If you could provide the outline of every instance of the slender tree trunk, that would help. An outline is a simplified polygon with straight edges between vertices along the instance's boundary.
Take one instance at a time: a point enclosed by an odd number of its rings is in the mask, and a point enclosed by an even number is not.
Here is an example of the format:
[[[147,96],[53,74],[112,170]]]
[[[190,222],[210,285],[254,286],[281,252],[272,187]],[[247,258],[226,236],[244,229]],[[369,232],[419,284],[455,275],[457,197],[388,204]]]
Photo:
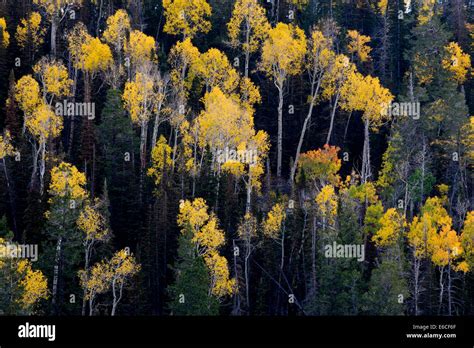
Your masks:
[[[17,227],[16,212],[16,207],[13,188],[10,182],[6,161],[6,157],[2,158],[4,172],[7,188],[8,193],[12,212],[12,216],[14,232],[15,236],[17,235],[18,231]]]
[[[42,196],[44,189],[44,181],[45,169],[46,163],[45,165],[46,157],[46,152],[45,147],[46,149],[46,140],[45,140],[40,143],[40,151],[41,155],[40,166],[40,193]]]
[[[282,157],[282,143],[283,129],[282,131],[283,125],[283,85],[277,85],[278,90],[279,94],[278,115],[278,128],[277,151],[277,177],[279,178],[281,177]]]
[[[370,152],[369,123],[368,119],[365,120],[364,137],[363,155],[362,172],[362,183],[366,183],[371,176]]]
[[[330,125],[326,141],[326,144],[329,144],[330,142],[331,137],[333,129],[334,124],[335,114],[337,107],[340,95],[340,92],[338,92],[335,99],[331,114],[330,123]]]
[[[57,50],[56,47],[56,40],[57,28],[59,24],[57,20],[54,17],[51,23],[51,39],[50,37],[51,43],[51,55],[54,57],[56,57]]]
[[[59,237],[57,244],[56,251],[54,270],[53,280],[52,299],[53,310],[57,315],[58,313],[58,286],[60,275],[60,270],[61,264],[60,266],[62,255],[62,237]]]

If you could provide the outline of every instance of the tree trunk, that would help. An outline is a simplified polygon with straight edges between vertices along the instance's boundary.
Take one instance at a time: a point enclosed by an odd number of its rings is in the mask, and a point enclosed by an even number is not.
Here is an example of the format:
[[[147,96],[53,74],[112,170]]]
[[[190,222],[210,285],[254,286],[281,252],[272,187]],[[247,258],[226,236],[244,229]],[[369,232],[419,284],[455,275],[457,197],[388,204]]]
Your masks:
[[[56,36],[58,24],[59,24],[55,18],[54,17],[51,23],[51,55],[54,57],[56,57]]]
[[[370,152],[369,126],[369,122],[368,119],[365,120],[364,137],[363,155],[362,172],[361,174],[362,178],[362,183],[366,183],[371,176]]]
[[[279,178],[281,177],[282,157],[282,143],[283,113],[283,85],[278,85],[280,86],[277,86],[279,94],[278,115],[278,129],[277,150],[277,177]]]
[[[326,144],[329,144],[331,137],[333,129],[335,114],[337,107],[340,95],[340,93],[338,92],[335,99],[331,114],[330,125],[326,141]]]

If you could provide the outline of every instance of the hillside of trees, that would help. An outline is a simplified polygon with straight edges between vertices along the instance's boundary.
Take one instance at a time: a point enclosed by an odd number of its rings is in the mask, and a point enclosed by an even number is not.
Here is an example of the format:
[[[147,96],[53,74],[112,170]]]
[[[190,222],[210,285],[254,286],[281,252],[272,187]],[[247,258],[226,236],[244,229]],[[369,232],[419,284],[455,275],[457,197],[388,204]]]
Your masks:
[[[186,315],[302,315],[474,315],[474,217],[473,202],[474,125],[474,89],[471,56],[474,51],[474,2],[463,0],[0,0],[0,315],[81,315],[85,316]],[[23,254],[36,245],[38,250],[37,260]]]

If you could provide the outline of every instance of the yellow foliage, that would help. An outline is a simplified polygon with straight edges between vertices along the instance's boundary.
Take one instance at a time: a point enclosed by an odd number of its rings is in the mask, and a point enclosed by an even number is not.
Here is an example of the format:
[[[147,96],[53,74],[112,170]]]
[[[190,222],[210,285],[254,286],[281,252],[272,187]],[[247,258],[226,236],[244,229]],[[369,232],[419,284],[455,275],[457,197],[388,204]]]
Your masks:
[[[172,152],[172,148],[168,145],[165,137],[161,135],[157,143],[153,149],[151,155],[152,163],[151,167],[147,170],[147,175],[153,177],[156,185],[159,185],[165,168],[170,168],[173,164],[171,156]]]
[[[21,78],[17,82],[15,86],[15,100],[17,101],[20,108],[25,114],[27,116],[31,115],[36,108],[41,105],[42,101],[40,93],[40,88],[38,82],[30,75],[26,75]]]
[[[190,37],[182,41],[177,42],[175,46],[171,49],[168,60],[171,66],[171,80],[174,86],[175,86],[183,92],[185,87],[190,87],[195,74],[193,70],[200,57],[200,52],[191,42]],[[186,73],[191,69],[188,81],[186,81]]]
[[[55,138],[59,136],[63,128],[63,121],[62,117],[55,114],[52,110],[48,104],[42,104],[36,108],[31,115],[31,116],[26,119],[25,123],[28,130],[33,136],[37,138],[39,143],[45,143],[48,138]]]
[[[93,74],[100,71],[104,71],[111,66],[112,62],[113,62],[112,53],[108,45],[103,43],[97,38],[93,38],[84,42],[81,47],[81,68]]]
[[[1,17],[0,18],[0,47],[6,47],[9,45],[10,35],[7,30],[7,26],[5,18]]]
[[[466,260],[466,264],[468,267],[468,269],[474,269],[474,211],[470,211],[467,215],[464,224],[462,232],[460,237],[463,250],[464,250],[464,257]]]
[[[11,143],[11,138],[10,133],[7,129],[2,136],[1,134],[0,137],[0,160],[4,159],[6,157],[14,155],[14,148],[12,144]]]
[[[51,94],[56,97],[62,97],[71,95],[71,88],[73,81],[69,77],[68,71],[66,67],[61,63],[57,61],[48,59],[44,57],[33,67],[33,71],[39,76],[39,78],[43,85],[43,93]]]
[[[98,211],[96,207],[89,205],[87,205],[81,212],[76,222],[76,223],[80,230],[84,232],[85,239],[90,241],[92,240],[103,241],[107,239],[109,235],[109,230],[108,230],[105,217]]]
[[[304,179],[311,181],[314,185],[319,184],[324,187],[327,184],[337,185],[340,180],[338,173],[341,167],[341,161],[338,157],[339,148],[325,144],[323,148],[306,152],[302,154],[298,163],[298,170],[297,181],[299,182]]]
[[[83,45],[87,43],[92,40],[92,36],[89,35],[85,26],[82,22],[78,22],[68,33],[67,37],[68,49],[70,55],[75,68],[78,69],[82,69],[83,65],[83,48],[82,50]]]
[[[241,47],[244,52],[253,53],[257,51],[262,41],[267,37],[268,33],[271,28],[266,16],[264,8],[259,4],[257,0],[236,0],[230,21],[227,25],[230,42],[233,48]]]
[[[130,58],[130,62],[135,66],[140,66],[147,62],[156,62],[156,57],[155,52],[156,44],[154,38],[145,34],[138,30],[135,30],[130,33],[129,41],[125,43],[125,52]]]
[[[75,166],[65,162],[61,162],[58,166],[54,167],[51,171],[51,182],[49,188],[49,192],[53,197],[57,197],[81,200],[87,198],[87,192],[84,188],[86,184],[86,176],[78,170]]]
[[[218,298],[233,294],[237,291],[237,285],[235,279],[230,279],[230,274],[227,259],[219,254],[214,250],[207,255],[206,255],[204,259],[206,264],[209,269],[211,277],[211,282],[212,294]]]
[[[268,75],[273,77],[278,85],[282,86],[287,76],[296,75],[300,73],[303,65],[304,57],[307,51],[306,38],[303,30],[296,26],[282,23],[278,23],[276,27],[270,30],[267,38],[264,42],[262,50],[262,60],[260,65],[262,70]]]
[[[378,247],[385,247],[394,245],[398,241],[399,241],[404,232],[404,230],[407,225],[406,221],[403,215],[399,213],[396,209],[390,207],[380,219],[380,229],[377,230],[376,234],[373,235],[372,240],[376,245]]]
[[[201,198],[197,198],[192,201],[187,200],[181,203],[178,218],[178,224],[182,229],[182,233],[191,232],[192,236],[191,240],[196,246],[198,252],[198,256],[203,256],[205,262],[210,272],[211,278],[211,293],[217,297],[221,297],[232,294],[236,289],[235,279],[229,279],[229,271],[227,261],[223,256],[219,255],[218,250],[225,242],[224,232],[218,228],[218,218],[214,214],[209,215],[206,202]]]
[[[50,18],[58,17],[63,15],[65,9],[71,6],[81,6],[83,1],[84,0],[33,0],[33,3],[44,9],[47,14]]]
[[[193,61],[193,68],[204,80],[208,91],[214,87],[218,87],[227,93],[233,92],[236,88],[239,82],[239,78],[238,74],[229,62],[227,56],[217,49],[212,48],[201,55],[200,59]]]
[[[132,122],[136,124],[142,124],[148,122],[155,101],[154,80],[150,75],[144,73],[138,72],[135,76],[133,80],[126,83],[122,98],[123,100],[125,109],[129,112]]]
[[[274,239],[278,238],[284,222],[286,218],[286,214],[285,207],[282,203],[276,203],[268,213],[266,219],[263,223],[263,232],[266,237]]]
[[[43,274],[40,270],[32,270],[31,263],[27,260],[19,260],[17,267],[17,272],[21,278],[19,284],[23,291],[18,301],[23,308],[26,309],[30,308],[42,299],[47,299],[49,295],[47,284],[47,280]]]
[[[182,34],[184,38],[193,38],[198,32],[207,33],[211,28],[211,22],[205,18],[210,16],[212,11],[211,7],[206,0],[163,0],[163,5],[166,22],[163,29],[165,33],[176,35]]]
[[[371,40],[370,36],[361,35],[358,31],[354,30],[349,30],[347,34],[348,34],[349,42],[347,48],[349,53],[356,54],[361,62],[365,62],[371,59],[370,55],[369,55],[372,49],[367,45]]]
[[[128,33],[130,32],[131,28],[130,18],[127,12],[123,9],[119,9],[112,15],[107,18],[107,27],[103,35],[104,40],[110,45],[116,47],[116,50],[119,51],[123,48]]]
[[[421,0],[421,5],[419,11],[418,18],[418,22],[421,26],[422,25],[426,24],[431,20],[435,13],[434,9],[435,7],[436,0]]]
[[[362,111],[364,114],[363,118],[368,120],[373,131],[376,131],[380,126],[389,116],[387,112],[385,112],[387,106],[392,102],[393,96],[388,89],[383,87],[377,77],[373,77],[369,75],[364,77],[359,72],[351,72],[348,79],[341,88],[341,99],[340,104],[342,109],[349,111],[355,110]]]
[[[44,42],[44,36],[47,30],[41,26],[41,15],[37,12],[32,11],[28,18],[22,19],[17,27],[15,36],[19,46],[23,49],[27,48],[26,47],[30,42],[35,52],[39,46],[41,46]]]
[[[328,224],[332,225],[335,223],[335,219],[337,215],[338,203],[338,199],[333,186],[331,185],[325,185],[318,194],[315,199],[321,216]]]
[[[443,68],[447,70],[452,73],[452,79],[453,79],[460,84],[464,83],[471,68],[471,60],[469,54],[463,52],[461,48],[458,43],[454,42],[450,42],[445,48],[446,53],[446,57],[442,61]]]

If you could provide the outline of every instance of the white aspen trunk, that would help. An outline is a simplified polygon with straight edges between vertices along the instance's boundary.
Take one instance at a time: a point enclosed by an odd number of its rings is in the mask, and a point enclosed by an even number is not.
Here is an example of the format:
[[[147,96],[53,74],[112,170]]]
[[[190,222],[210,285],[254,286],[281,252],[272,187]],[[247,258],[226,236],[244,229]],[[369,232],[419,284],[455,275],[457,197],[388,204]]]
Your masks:
[[[283,125],[283,86],[281,85],[277,85],[278,90],[279,94],[278,115],[278,129],[277,150],[277,177],[279,178],[281,177],[282,157],[282,137],[283,129],[282,131]]]
[[[331,137],[333,129],[334,124],[335,114],[337,107],[340,95],[340,92],[338,92],[335,99],[331,114],[330,125],[326,141],[326,144],[329,144]]]
[[[370,158],[370,149],[369,128],[369,123],[368,119],[365,120],[364,137],[363,155],[362,172],[362,183],[366,183],[369,177],[371,177]]]

